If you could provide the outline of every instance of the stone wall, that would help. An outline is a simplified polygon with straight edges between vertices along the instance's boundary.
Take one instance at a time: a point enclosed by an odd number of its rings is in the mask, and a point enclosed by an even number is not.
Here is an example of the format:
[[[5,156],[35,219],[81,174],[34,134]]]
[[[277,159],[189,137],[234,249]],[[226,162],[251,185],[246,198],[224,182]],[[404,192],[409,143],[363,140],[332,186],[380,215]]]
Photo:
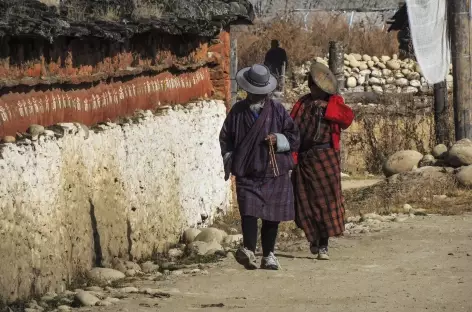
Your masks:
[[[129,258],[137,261],[148,258],[178,240],[183,228],[203,224],[228,208],[230,199],[230,185],[225,183],[217,134],[227,113],[224,101],[207,101],[159,110],[157,115],[145,111],[121,124],[103,123],[90,129],[79,124],[66,123],[56,126],[54,131],[47,131],[35,141],[23,140],[15,144],[0,144],[0,285],[0,299],[13,300],[54,290],[60,291],[82,271],[95,265],[106,264],[114,256]]]
[[[380,94],[410,93],[415,95],[428,94],[432,94],[433,90],[433,86],[429,84],[423,76],[421,69],[418,63],[411,59],[399,59],[398,55],[388,56],[374,56],[355,54],[345,54],[344,59],[344,72],[346,92],[374,92]],[[311,64],[309,61],[308,63],[294,69],[295,85],[294,92],[308,92],[308,87],[305,78]],[[448,84],[448,88],[452,89],[452,64],[446,79]],[[315,60],[328,66],[328,57],[319,57]]]

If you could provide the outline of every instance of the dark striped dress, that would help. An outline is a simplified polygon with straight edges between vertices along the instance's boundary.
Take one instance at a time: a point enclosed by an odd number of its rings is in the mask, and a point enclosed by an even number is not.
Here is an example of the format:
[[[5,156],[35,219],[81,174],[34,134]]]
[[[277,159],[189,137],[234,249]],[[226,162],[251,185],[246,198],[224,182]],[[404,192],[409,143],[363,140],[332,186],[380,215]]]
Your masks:
[[[327,102],[319,100],[314,100],[309,96],[302,98],[302,102],[297,112],[292,112],[293,119],[300,132],[300,148],[298,154],[298,165],[292,174],[294,186],[296,222],[299,227],[304,230],[307,238],[310,242],[315,243],[321,238],[325,238],[342,235],[344,231],[344,201],[341,188],[340,153],[332,147],[331,124],[323,118]]]

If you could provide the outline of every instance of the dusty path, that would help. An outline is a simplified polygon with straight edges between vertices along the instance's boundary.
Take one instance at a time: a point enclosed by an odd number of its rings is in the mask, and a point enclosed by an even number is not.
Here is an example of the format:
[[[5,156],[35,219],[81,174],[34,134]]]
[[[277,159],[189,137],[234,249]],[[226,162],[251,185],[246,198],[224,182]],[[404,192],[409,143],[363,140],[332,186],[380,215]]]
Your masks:
[[[306,245],[303,241],[295,242],[278,254],[284,269],[280,271],[245,271],[229,258],[209,271],[208,275],[174,277],[167,281],[137,283],[136,287],[147,287],[171,290],[171,297],[167,299],[150,298],[143,295],[134,295],[111,307],[95,307],[91,311],[155,311],[170,312],[199,311],[278,311],[282,312],[315,311],[368,311],[472,311],[472,215],[451,217],[429,216],[412,219],[404,223],[392,223],[391,228],[378,233],[339,239],[334,242],[331,251],[332,260],[327,262],[315,261],[308,252],[298,250]]]

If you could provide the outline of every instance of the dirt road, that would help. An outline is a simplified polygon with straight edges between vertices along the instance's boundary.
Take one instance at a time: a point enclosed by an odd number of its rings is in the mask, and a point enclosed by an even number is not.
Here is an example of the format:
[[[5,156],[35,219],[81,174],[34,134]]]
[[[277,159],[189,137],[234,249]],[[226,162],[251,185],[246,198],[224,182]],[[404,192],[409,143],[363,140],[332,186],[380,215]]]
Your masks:
[[[278,271],[245,271],[229,258],[210,270],[207,275],[172,277],[169,281],[157,282],[139,282],[133,286],[168,290],[172,295],[166,299],[151,298],[144,295],[134,295],[111,307],[95,307],[90,311],[135,311],[140,312],[155,311],[170,312],[199,311],[268,311],[275,312],[322,311],[365,312],[399,311],[472,311],[472,215],[450,217],[429,216],[411,219],[404,223],[391,223],[391,228],[378,233],[338,239],[333,242],[331,250],[332,261],[323,262],[314,260],[310,254],[304,251],[306,245],[305,241],[298,241],[279,251],[279,257],[284,270]]]

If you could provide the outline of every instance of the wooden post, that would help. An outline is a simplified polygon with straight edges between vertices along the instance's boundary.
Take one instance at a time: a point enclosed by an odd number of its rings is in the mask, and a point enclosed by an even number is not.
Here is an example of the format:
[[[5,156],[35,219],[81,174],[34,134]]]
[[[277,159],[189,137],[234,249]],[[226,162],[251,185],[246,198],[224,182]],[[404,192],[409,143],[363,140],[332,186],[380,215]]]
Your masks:
[[[331,41],[329,44],[329,67],[335,76],[338,82],[338,93],[341,93],[344,89],[345,84],[344,69],[344,51],[343,46],[341,42]],[[347,158],[347,151],[342,148],[342,135],[340,144],[341,150],[340,154],[341,162],[341,171],[344,171]]]
[[[231,106],[235,104],[237,100],[238,85],[237,84],[236,80],[236,76],[238,69],[238,65],[237,44],[237,40],[236,36],[233,31],[230,30],[230,68],[231,90]]]
[[[440,83],[434,84],[434,112],[435,130],[435,134],[436,144],[445,144],[447,147],[450,143],[449,116],[448,98],[447,87],[447,83],[448,82],[444,81]]]
[[[336,77],[338,81],[338,92],[343,91],[345,86],[344,67],[344,51],[342,43],[335,41],[331,41],[329,44],[329,67]]]
[[[471,59],[470,46],[471,42],[470,37],[470,21],[468,0],[450,0],[448,2],[451,42],[451,48],[453,68],[453,91],[454,113],[455,135],[456,140],[460,140],[465,138],[472,139],[472,103],[470,82],[471,76]]]

